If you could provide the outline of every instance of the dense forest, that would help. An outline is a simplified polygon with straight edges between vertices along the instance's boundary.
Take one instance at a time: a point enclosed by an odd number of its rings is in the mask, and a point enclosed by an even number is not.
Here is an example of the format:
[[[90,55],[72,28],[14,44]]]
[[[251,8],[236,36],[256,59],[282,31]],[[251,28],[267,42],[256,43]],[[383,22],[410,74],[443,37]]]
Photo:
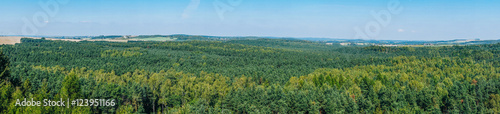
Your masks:
[[[96,42],[87,41],[75,42],[24,38],[21,43],[14,45],[0,45],[0,113],[500,113],[500,44],[487,44],[459,46],[400,47],[328,45],[309,41],[285,39],[249,39],[218,41],[191,40],[160,42],[138,41],[125,43],[100,41]],[[16,100],[26,98],[37,100],[50,99],[112,99],[116,101],[115,106],[69,107],[30,107],[16,106]]]

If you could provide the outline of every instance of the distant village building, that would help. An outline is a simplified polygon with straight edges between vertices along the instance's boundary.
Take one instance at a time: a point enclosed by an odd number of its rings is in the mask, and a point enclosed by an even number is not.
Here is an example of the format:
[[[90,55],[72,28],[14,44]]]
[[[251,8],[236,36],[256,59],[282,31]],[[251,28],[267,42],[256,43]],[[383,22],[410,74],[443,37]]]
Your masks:
[[[326,43],[326,45],[333,45],[333,43]]]
[[[130,35],[127,35],[123,36],[123,38],[130,38],[132,36]]]
[[[340,43],[340,45],[344,46],[349,45],[351,44],[349,43]]]
[[[385,44],[380,46],[389,47],[397,47],[399,45],[389,44]]]
[[[343,46],[352,45],[359,45],[357,46],[366,45],[375,45],[371,43],[341,43],[339,44]]]

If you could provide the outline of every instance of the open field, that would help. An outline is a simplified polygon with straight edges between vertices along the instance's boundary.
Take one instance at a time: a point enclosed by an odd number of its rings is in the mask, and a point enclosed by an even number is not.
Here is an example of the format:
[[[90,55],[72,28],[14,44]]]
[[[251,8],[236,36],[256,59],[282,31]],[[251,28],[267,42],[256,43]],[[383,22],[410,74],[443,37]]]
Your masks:
[[[110,39],[97,39],[95,40],[85,40],[88,41],[101,41],[114,42],[128,42],[128,40],[124,40]]]
[[[70,41],[74,42],[87,41],[100,41],[115,42],[128,42],[128,40],[124,40],[110,39],[82,39],[84,40],[80,39],[62,39],[50,38],[46,38],[47,40],[51,40],[55,41],[59,40],[60,41]],[[40,39],[38,38],[33,38],[36,39]]]
[[[13,45],[17,43],[21,43],[21,39],[23,38],[27,38],[25,37],[10,36],[8,37],[0,37],[0,45],[3,44],[8,44]],[[70,41],[77,42],[82,40],[74,39],[58,39],[50,38],[46,38],[46,40],[55,40],[53,41],[57,40],[66,41]],[[42,39],[40,38],[31,38],[34,39]]]
[[[57,40],[62,41],[67,41],[78,42],[83,40],[75,39],[62,39],[50,38],[46,38],[46,40],[50,40],[57,41]],[[37,39],[41,39],[39,38],[34,38]]]
[[[133,38],[135,39],[145,41],[174,41],[178,38],[166,37],[151,37],[149,38]]]
[[[0,45],[7,44],[13,45],[17,43],[21,43],[20,39],[23,37],[6,37],[0,36]]]

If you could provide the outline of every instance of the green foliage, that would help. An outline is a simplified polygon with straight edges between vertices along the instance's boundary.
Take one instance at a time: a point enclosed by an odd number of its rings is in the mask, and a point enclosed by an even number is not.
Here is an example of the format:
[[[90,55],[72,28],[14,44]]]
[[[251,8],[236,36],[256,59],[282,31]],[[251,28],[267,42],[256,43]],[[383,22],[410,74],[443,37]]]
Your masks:
[[[341,47],[337,45],[326,45],[314,42],[295,40],[276,40],[268,39],[217,41],[148,42],[131,42],[127,43],[105,42],[77,42],[53,41],[38,39],[23,39],[23,43],[12,46],[0,46],[5,55],[0,54],[0,71],[4,72],[0,86],[0,113],[7,113],[500,113],[500,68],[498,64],[500,52],[500,44],[444,47],[382,47],[378,46],[362,47]],[[69,98],[96,99],[116,99],[117,107],[76,107],[72,108],[50,107],[15,107],[15,100],[24,98],[47,99]],[[189,36],[178,35],[170,37],[189,39],[206,38],[199,36]]]
[[[80,81],[79,79],[74,72],[71,72],[65,77],[62,83],[62,86],[60,96],[62,98],[76,99],[80,97]]]
[[[101,57],[105,58],[106,57],[136,57],[144,54],[139,52],[129,50],[125,50],[121,51],[117,50],[106,50],[103,52],[101,52]]]
[[[9,74],[10,76],[9,69],[9,61],[4,54],[0,51],[0,83],[4,83],[4,82],[9,80]]]

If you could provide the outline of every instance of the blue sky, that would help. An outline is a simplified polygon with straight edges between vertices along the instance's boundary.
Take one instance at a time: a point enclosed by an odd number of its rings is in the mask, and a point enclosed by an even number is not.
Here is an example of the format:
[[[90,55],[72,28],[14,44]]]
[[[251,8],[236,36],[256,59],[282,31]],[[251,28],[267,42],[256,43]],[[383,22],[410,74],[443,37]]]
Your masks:
[[[356,38],[381,40],[385,39],[396,40],[435,40],[468,39],[478,38],[483,39],[500,39],[500,0],[465,0],[459,1],[455,0],[146,0],[69,0],[65,5],[53,0],[3,0],[0,5],[0,35],[126,35],[184,34],[201,35],[230,36],[262,36],[285,37],[308,37],[352,39]],[[398,1],[403,9],[398,15],[390,13],[391,19],[387,26],[382,26],[370,12],[388,11],[388,3]],[[48,9],[54,12],[47,12],[39,2],[57,3],[59,10],[55,11],[52,4]],[[359,28],[365,35],[367,31],[377,34],[372,34],[367,37],[356,37],[357,33],[354,28]],[[376,28],[370,26],[366,29],[370,22],[378,23],[380,27]],[[221,7],[228,10],[222,13],[216,10],[216,6]]]

